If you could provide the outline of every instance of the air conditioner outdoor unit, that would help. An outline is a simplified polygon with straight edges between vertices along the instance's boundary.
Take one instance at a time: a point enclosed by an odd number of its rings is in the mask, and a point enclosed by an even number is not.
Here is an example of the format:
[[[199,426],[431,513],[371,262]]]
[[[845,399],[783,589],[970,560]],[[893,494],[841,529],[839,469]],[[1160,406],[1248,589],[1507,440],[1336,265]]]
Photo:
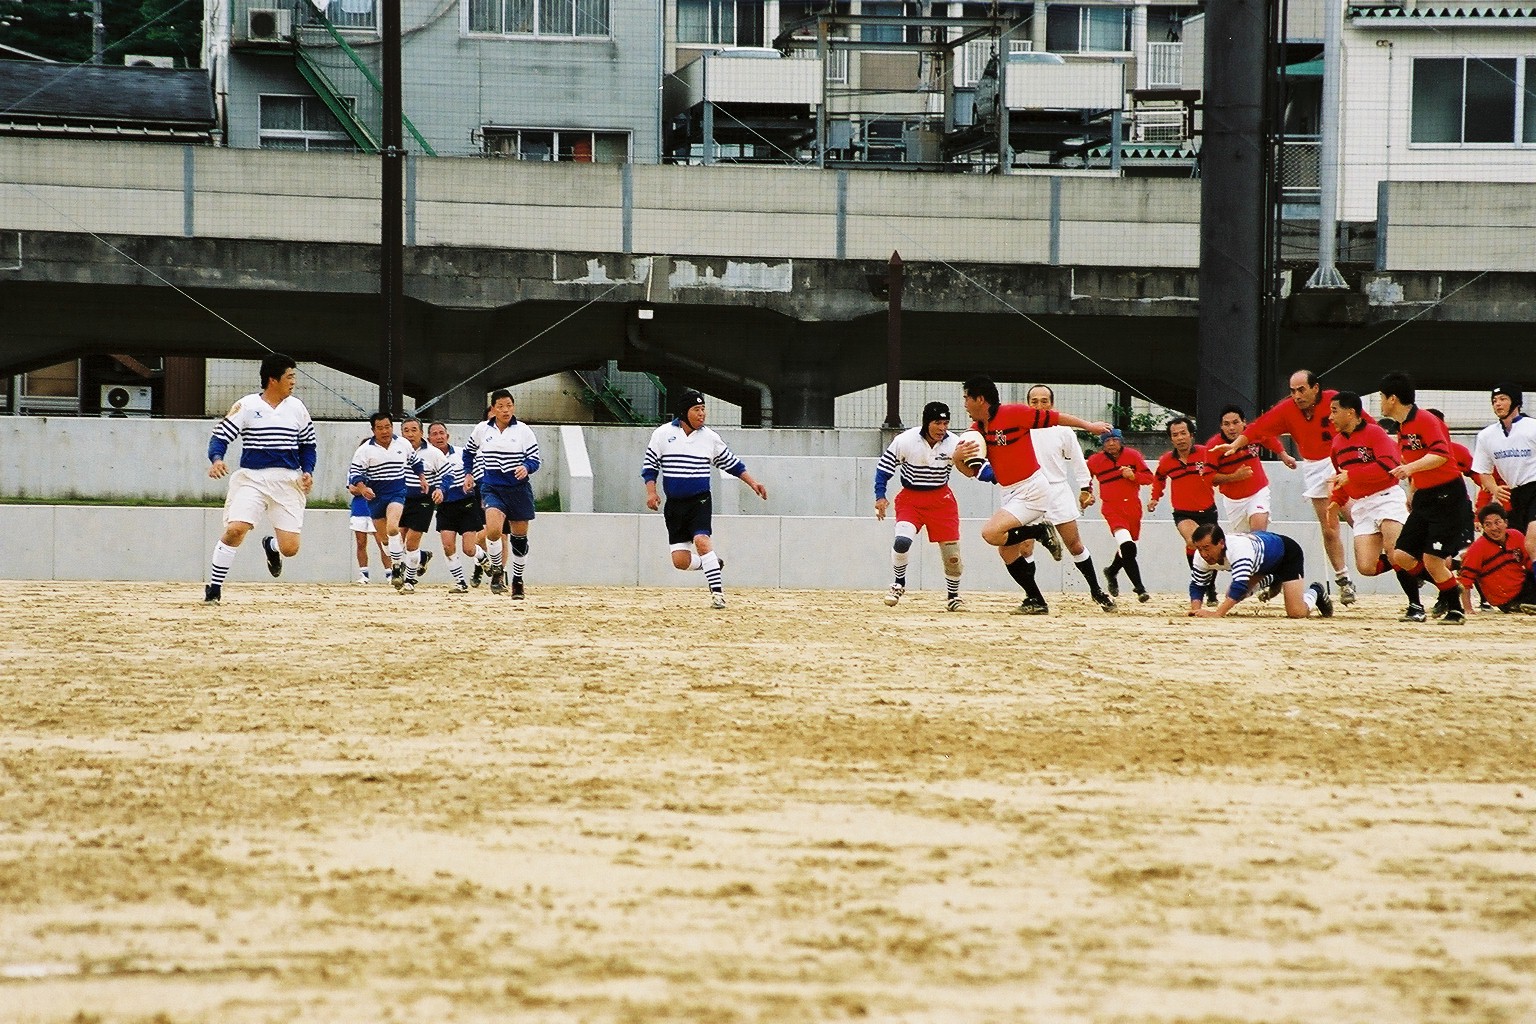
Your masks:
[[[292,12],[284,9],[260,8],[252,8],[248,10],[247,39],[252,42],[281,42],[290,41],[292,37]]]
[[[148,415],[152,406],[152,390],[151,386],[129,385],[100,385],[100,401],[102,416]]]

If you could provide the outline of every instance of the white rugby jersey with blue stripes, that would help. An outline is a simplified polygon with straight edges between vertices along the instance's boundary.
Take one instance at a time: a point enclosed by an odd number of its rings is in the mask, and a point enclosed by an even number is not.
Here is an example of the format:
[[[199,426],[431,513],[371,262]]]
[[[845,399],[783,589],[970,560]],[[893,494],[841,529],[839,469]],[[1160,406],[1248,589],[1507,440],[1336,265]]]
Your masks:
[[[1257,531],[1250,534],[1225,534],[1226,560],[1222,563],[1211,565],[1197,552],[1193,557],[1189,595],[1191,600],[1198,600],[1205,592],[1206,586],[1212,582],[1218,570],[1230,570],[1228,596],[1234,601],[1241,601],[1248,595],[1253,582],[1277,567],[1284,556],[1284,539],[1279,535],[1265,531]]]
[[[707,426],[688,432],[678,418],[655,429],[645,452],[641,477],[647,481],[655,481],[660,477],[664,494],[669,498],[683,498],[692,497],[709,491],[713,466],[739,478],[746,470],[746,464],[734,454],[717,433]]]
[[[948,484],[953,463],[953,454],[959,443],[959,436],[949,432],[936,444],[931,445],[923,435],[923,428],[914,427],[897,435],[881,456],[877,464],[875,480],[875,498],[885,499],[888,480],[898,475],[901,487],[916,490],[935,490]]]
[[[413,453],[410,443],[396,435],[388,446],[379,445],[372,437],[359,446],[349,466],[348,484],[366,483],[375,493],[376,498],[395,497],[403,498],[407,492],[407,468]]]
[[[216,426],[210,439],[208,453],[210,462],[224,459],[229,445],[239,438],[242,443],[240,468],[252,470],[279,468],[296,470],[312,474],[316,466],[317,434],[306,407],[296,398],[288,396],[275,407],[268,404],[260,392],[243,397]]]
[[[442,489],[444,503],[460,500],[467,496],[464,486],[465,478],[461,450],[450,444],[445,451],[430,444],[417,452],[417,461],[428,482],[428,491]]]
[[[466,471],[473,476],[478,485],[492,487],[515,486],[528,483],[514,476],[515,469],[523,466],[530,476],[541,466],[539,446],[532,429],[514,417],[505,430],[499,428],[494,419],[479,423],[472,431],[463,450],[463,464]]]

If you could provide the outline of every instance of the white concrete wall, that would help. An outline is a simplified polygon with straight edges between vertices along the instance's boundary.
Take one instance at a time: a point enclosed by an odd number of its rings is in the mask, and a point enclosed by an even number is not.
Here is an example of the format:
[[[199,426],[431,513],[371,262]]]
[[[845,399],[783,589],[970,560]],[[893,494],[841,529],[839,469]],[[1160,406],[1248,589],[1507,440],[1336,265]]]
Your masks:
[[[1413,57],[1526,57],[1531,51],[1530,32],[1501,23],[1484,27],[1397,25],[1361,18],[1345,21],[1342,101],[1340,218],[1345,221],[1372,222],[1377,218],[1377,182],[1437,181],[1463,183],[1515,182],[1536,184],[1536,148],[1511,146],[1418,146],[1410,143]],[[1516,226],[1526,229],[1517,237],[1477,239],[1466,230],[1479,225],[1501,225],[1498,207],[1485,205],[1488,196],[1458,190],[1452,206],[1468,214],[1454,229],[1396,239],[1397,217],[1391,217],[1388,239],[1393,252],[1389,268],[1530,270],[1530,253],[1535,242],[1526,217],[1517,220]]]
[[[17,580],[186,582],[188,603],[201,601],[198,583],[206,578],[208,557],[221,529],[221,509],[30,505],[4,507],[6,528],[0,556],[0,577]],[[717,548],[727,558],[727,587],[884,590],[890,582],[891,525],[866,517],[719,516],[715,520]],[[660,514],[551,514],[539,515],[530,530],[529,589],[548,584],[632,586],[704,587],[702,575],[672,570]],[[354,543],[345,510],[311,510],[306,516],[301,554],[286,561],[281,583],[349,583],[355,576]],[[1144,531],[1140,557],[1145,583],[1153,593],[1181,597],[1189,579],[1181,541],[1170,523],[1155,522]],[[968,519],[961,526],[965,592],[1013,595],[1019,591],[992,550],[979,539],[980,520]],[[244,586],[271,584],[255,536],[243,546],[228,580],[228,598],[235,601]],[[943,593],[943,577],[935,545],[920,542],[909,569],[908,591]],[[1042,588],[1047,594],[1086,593],[1086,585],[1069,559],[1056,564],[1042,550],[1037,557]],[[1275,524],[1305,547],[1310,579],[1329,579],[1314,522]],[[1084,537],[1099,570],[1107,564],[1111,543],[1102,521],[1085,524]],[[426,602],[446,593],[448,571],[435,562],[415,600]],[[1394,593],[1391,581],[1361,581],[1363,593]],[[376,553],[370,553],[376,580],[380,579]]]

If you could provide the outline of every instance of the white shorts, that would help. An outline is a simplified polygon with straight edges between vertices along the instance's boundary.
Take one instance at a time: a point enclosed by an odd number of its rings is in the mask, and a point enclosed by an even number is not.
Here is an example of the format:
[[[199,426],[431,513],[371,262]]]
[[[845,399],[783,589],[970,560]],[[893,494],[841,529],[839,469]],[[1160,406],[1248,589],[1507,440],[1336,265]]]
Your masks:
[[[1330,479],[1338,473],[1329,458],[1315,460],[1298,460],[1303,474],[1304,491],[1303,496],[1309,499],[1329,498],[1331,494]]]
[[[1053,525],[1077,521],[1081,515],[1081,509],[1078,498],[1078,492],[1064,481],[1060,483],[1048,483],[1049,495],[1049,507],[1046,513],[1046,520]]]
[[[1250,516],[1257,513],[1268,514],[1271,510],[1271,496],[1269,487],[1265,486],[1249,497],[1238,499],[1229,499],[1218,493],[1217,498],[1223,519],[1233,532],[1250,533]]]
[[[371,535],[375,533],[375,527],[374,522],[369,516],[354,516],[349,517],[350,530],[355,533],[367,534]]]
[[[264,512],[276,530],[292,533],[301,533],[306,496],[300,485],[300,471],[279,468],[257,470],[237,469],[231,475],[223,516],[224,524],[240,522],[254,525],[260,521]]]
[[[1055,505],[1055,495],[1043,472],[1038,471],[1026,479],[1009,487],[1002,495],[1000,508],[1013,516],[1022,525],[1029,525],[1048,520]]]
[[[1355,536],[1380,534],[1380,524],[1385,521],[1394,521],[1400,525],[1404,523],[1408,515],[1405,491],[1401,487],[1393,486],[1380,492],[1352,500],[1349,504],[1352,521],[1351,526]]]

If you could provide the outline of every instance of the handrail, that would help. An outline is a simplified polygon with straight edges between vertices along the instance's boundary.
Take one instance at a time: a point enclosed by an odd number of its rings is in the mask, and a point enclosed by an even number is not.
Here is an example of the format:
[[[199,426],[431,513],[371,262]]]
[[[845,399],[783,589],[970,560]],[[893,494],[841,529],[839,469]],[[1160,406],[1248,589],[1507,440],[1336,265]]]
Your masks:
[[[382,83],[340,33],[323,11],[318,8],[311,6],[309,13],[317,19],[320,25],[324,27],[335,42],[364,76],[375,92],[382,96],[383,92]],[[403,125],[428,156],[438,155],[431,145],[427,142],[408,117],[402,111],[401,120]],[[302,55],[302,46],[298,46],[299,51]],[[377,146],[370,152],[377,152]]]
[[[310,60],[303,50],[296,48],[297,68],[300,74],[309,84],[359,148],[368,154],[377,154],[381,148],[350,106],[343,102],[339,92],[320,67]]]

